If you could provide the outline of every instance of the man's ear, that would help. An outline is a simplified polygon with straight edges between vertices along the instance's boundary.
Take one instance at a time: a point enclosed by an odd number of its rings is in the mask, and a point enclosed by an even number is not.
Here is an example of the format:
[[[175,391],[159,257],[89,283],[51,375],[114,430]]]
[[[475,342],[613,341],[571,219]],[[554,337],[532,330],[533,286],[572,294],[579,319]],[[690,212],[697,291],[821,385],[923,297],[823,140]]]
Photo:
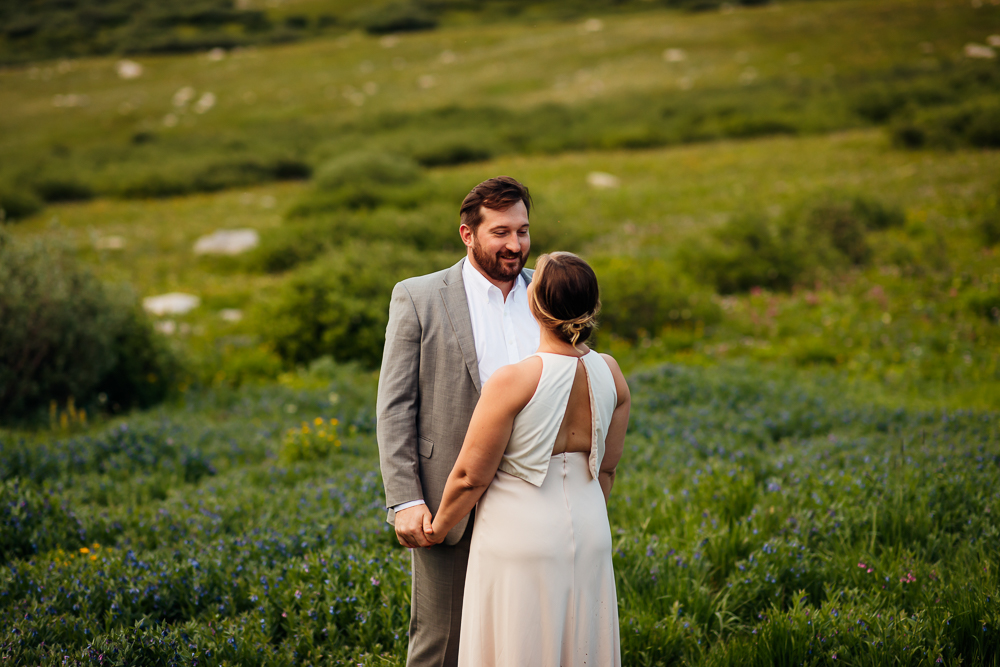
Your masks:
[[[463,242],[465,246],[470,248],[473,247],[474,241],[474,233],[469,226],[465,224],[461,224],[459,230],[460,235]]]

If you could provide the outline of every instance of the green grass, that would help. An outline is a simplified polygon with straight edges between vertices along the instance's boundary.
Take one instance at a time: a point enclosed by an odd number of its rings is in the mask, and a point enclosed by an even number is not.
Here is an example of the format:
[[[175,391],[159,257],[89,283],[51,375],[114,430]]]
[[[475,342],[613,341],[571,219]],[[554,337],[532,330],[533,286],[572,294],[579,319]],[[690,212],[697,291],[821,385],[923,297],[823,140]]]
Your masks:
[[[217,63],[201,55],[139,58],[145,72],[138,80],[119,80],[113,58],[45,62],[0,72],[0,102],[8,111],[0,122],[0,148],[7,157],[0,169],[0,180],[15,188],[43,190],[51,180],[68,181],[98,193],[120,196],[152,196],[222,188],[297,175],[348,149],[389,147],[435,161],[469,159],[454,147],[472,148],[471,155],[577,150],[581,148],[636,147],[757,134],[818,132],[870,123],[855,108],[854,100],[873,81],[926,76],[934,80],[972,65],[961,55],[963,44],[985,40],[983,25],[996,18],[998,9],[990,4],[977,10],[958,0],[942,3],[895,0],[891,2],[802,2],[723,13],[689,14],[661,11],[606,16],[599,32],[583,32],[580,23],[544,20],[534,24],[459,25],[433,32],[401,36],[389,49],[378,39],[353,31],[340,37],[260,50],[236,51]],[[215,96],[215,106],[199,114],[193,109],[206,92]],[[196,95],[179,108],[171,100],[186,86]],[[685,60],[665,62],[666,49],[682,49]],[[848,48],[839,36],[850,34]]]

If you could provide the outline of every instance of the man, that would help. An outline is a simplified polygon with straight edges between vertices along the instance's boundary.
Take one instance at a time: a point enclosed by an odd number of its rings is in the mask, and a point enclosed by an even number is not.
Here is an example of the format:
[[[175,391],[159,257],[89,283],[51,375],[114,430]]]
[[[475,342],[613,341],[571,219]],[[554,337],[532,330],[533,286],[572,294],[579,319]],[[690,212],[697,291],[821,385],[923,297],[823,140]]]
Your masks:
[[[537,351],[539,327],[529,311],[526,290],[532,272],[523,268],[530,250],[529,219],[531,200],[527,188],[512,178],[502,176],[479,183],[464,200],[460,210],[460,233],[468,255],[449,269],[403,281],[393,288],[377,401],[377,436],[389,518],[402,545],[412,548],[412,588],[408,667],[455,665],[457,658],[464,586],[474,512],[454,527],[441,545],[431,548],[423,532],[424,519],[437,511],[447,479],[460,450],[483,384],[501,366],[520,361]]]

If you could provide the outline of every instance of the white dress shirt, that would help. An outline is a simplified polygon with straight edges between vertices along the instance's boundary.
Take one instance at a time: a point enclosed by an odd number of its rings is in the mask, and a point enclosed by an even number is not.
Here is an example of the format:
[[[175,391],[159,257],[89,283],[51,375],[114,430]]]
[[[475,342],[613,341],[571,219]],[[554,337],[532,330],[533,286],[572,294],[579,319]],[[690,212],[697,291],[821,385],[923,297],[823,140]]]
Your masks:
[[[519,362],[537,351],[540,339],[539,326],[529,309],[526,290],[527,285],[523,277],[519,275],[505,301],[500,289],[493,284],[466,259],[462,268],[463,279],[472,326],[481,385],[485,385],[494,372],[502,366]],[[393,509],[397,512],[425,502],[421,500],[415,500],[397,505]]]

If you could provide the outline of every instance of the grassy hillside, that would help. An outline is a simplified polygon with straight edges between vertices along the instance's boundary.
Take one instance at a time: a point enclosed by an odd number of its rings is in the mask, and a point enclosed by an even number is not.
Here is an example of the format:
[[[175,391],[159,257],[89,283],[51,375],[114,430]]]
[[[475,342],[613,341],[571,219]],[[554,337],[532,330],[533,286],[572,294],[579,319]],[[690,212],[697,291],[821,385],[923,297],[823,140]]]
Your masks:
[[[263,44],[279,29],[316,39],[208,53],[39,61],[0,70],[0,251],[32,247],[23,266],[57,265],[66,285],[88,286],[75,264],[109,284],[129,283],[141,297],[181,291],[201,299],[191,313],[151,317],[181,364],[132,364],[123,377],[173,392],[161,407],[121,415],[107,394],[75,395],[53,383],[51,408],[20,414],[0,432],[0,657],[16,665],[403,665],[409,604],[408,557],[385,526],[374,436],[374,393],[390,288],[400,278],[450,265],[464,254],[457,235],[457,204],[472,185],[497,174],[512,174],[533,189],[532,251],[579,251],[597,268],[604,306],[596,347],[614,353],[629,373],[635,409],[610,511],[625,665],[996,664],[1000,655],[996,536],[1000,388],[1000,59],[980,57],[1000,27],[1000,5],[953,0],[814,1],[691,13],[643,3],[580,4],[567,14],[563,3],[420,3],[439,22],[435,30],[374,37],[346,19],[354,7],[338,0],[239,3],[238,11],[264,12],[271,26],[249,41]],[[236,256],[196,255],[195,242],[216,230],[249,228],[260,233],[260,246]],[[215,33],[179,24],[155,34],[190,49]],[[108,291],[130,315],[137,341],[152,336],[125,291]],[[0,294],[31,313],[19,268]],[[78,313],[112,298],[57,294]]]
[[[114,58],[40,63],[0,71],[0,101],[7,111],[0,121],[0,149],[7,158],[0,167],[0,187],[55,200],[104,195],[147,197],[223,188],[282,178],[302,178],[330,157],[351,149],[393,149],[433,166],[511,153],[554,153],[591,148],[638,148],[728,137],[812,133],[885,122],[907,109],[983,100],[987,110],[966,111],[974,116],[992,113],[999,68],[994,61],[965,58],[964,44],[984,42],[1000,17],[1000,7],[896,0],[889,2],[806,2],[692,15],[663,10],[603,17],[595,23],[540,21],[536,23],[457,26],[432,32],[379,38],[355,31],[340,37],[260,50],[240,48],[213,60],[205,55],[136,58],[143,71],[136,79],[121,79]]]

